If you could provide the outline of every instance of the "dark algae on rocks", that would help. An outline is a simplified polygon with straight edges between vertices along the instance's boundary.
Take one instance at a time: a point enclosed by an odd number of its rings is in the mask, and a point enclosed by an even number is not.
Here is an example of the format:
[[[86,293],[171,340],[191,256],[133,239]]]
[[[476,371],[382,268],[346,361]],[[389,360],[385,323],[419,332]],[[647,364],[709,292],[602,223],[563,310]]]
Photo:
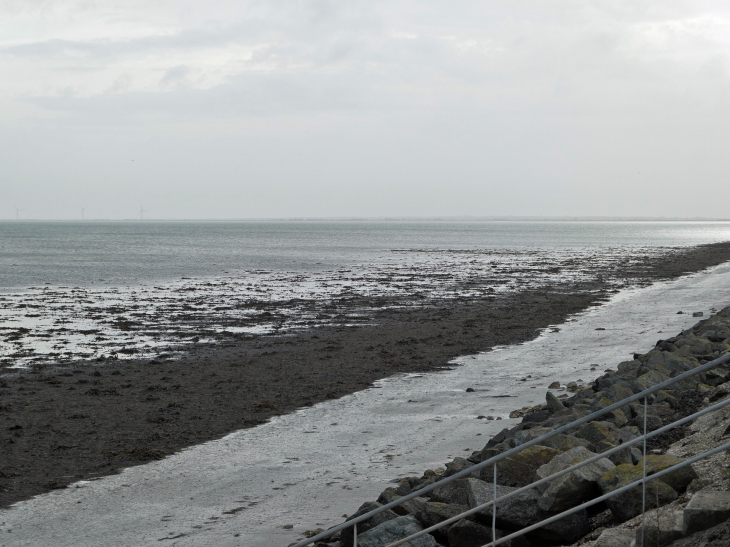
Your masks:
[[[730,353],[730,306],[673,337],[660,341],[647,354],[637,354],[595,380],[591,386],[557,398],[548,392],[545,404],[528,409],[521,423],[494,436],[483,449],[448,463],[444,472],[426,471],[422,477],[406,477],[384,491],[376,502],[365,503],[354,517],[363,514],[541,436],[557,428]],[[649,395],[646,410],[637,401],[545,441],[545,446],[535,444],[497,462],[497,493],[498,497],[608,451],[639,436],[645,419],[650,432],[730,396],[730,364],[721,364]],[[638,448],[622,449],[572,472],[499,503],[496,516],[497,539],[642,479],[645,464],[647,477],[685,461],[677,452],[686,445],[701,444],[696,450],[685,452],[685,456],[696,455],[727,442],[730,429],[730,410],[723,408],[669,433],[658,436],[648,444],[646,458]],[[700,461],[648,482],[646,490],[645,545],[730,545],[727,522],[730,517],[730,472],[722,459],[704,465]],[[638,486],[505,543],[522,547],[595,543],[595,547],[629,546],[636,537],[641,542],[642,489]],[[425,529],[493,499],[493,466],[489,466],[422,494],[363,523],[363,538],[379,537],[380,530],[388,530],[390,541],[407,536],[405,528],[398,532],[399,522],[407,522],[409,532]],[[448,547],[477,547],[492,542],[492,508],[486,508],[431,533],[429,545]],[[347,546],[353,543],[351,527],[318,546]],[[706,472],[710,466],[725,479],[713,482]],[[388,542],[368,542],[375,547],[384,547]],[[708,423],[716,433],[710,439]]]

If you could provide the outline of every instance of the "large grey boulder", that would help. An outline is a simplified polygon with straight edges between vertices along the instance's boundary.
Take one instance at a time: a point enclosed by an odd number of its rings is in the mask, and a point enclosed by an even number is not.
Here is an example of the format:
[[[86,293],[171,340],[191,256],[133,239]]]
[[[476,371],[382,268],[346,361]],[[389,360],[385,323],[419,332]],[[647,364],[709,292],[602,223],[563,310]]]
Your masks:
[[[467,489],[468,481],[477,479],[470,479],[464,478],[462,479],[457,479],[438,487],[431,491],[431,500],[448,504],[467,505],[468,503],[468,494]]]
[[[513,438],[514,445],[518,446],[527,442],[538,438],[552,431],[552,428],[538,427],[534,427],[529,429],[523,430],[515,434]]]
[[[554,395],[548,391],[546,394],[546,399],[548,410],[552,413],[560,412],[566,408],[560,400]]]
[[[434,502],[424,504],[416,516],[424,528],[428,528],[469,510],[469,506],[465,505],[457,505]],[[446,525],[438,530],[433,532],[434,537],[438,540],[443,542],[447,542],[447,535],[451,525]]]
[[[357,525],[358,535],[367,531],[385,522],[398,518],[397,514],[391,510],[385,510],[364,521],[359,522]],[[359,508],[357,512],[350,516],[347,520],[351,520],[383,506],[377,502],[366,502]],[[353,527],[342,529],[341,536],[341,545],[344,547],[352,547],[354,538]]]
[[[684,490],[692,481],[699,477],[690,464],[663,476],[661,480],[679,492]],[[650,454],[646,456],[646,469],[647,477],[686,461],[682,458],[676,457],[668,454],[660,455]],[[644,461],[643,456],[637,464],[637,468],[642,468]]]
[[[701,491],[696,493],[684,509],[683,524],[683,533],[687,535],[710,528],[720,523],[730,519],[730,492]]]
[[[602,441],[607,441],[614,444],[618,438],[619,428],[612,423],[603,421],[591,421],[581,426],[576,434],[577,438],[582,438],[595,445]]]
[[[631,383],[631,389],[636,393],[643,391],[669,380],[670,377],[668,375],[655,370],[652,370],[642,375]]]
[[[543,445],[558,450],[562,452],[566,452],[574,448],[582,446],[587,448],[591,446],[590,441],[563,434],[558,434],[544,441],[543,440]]]
[[[389,544],[396,541],[407,537],[424,529],[415,517],[409,515],[396,518],[383,523],[362,534],[358,534],[358,547],[384,547]],[[406,547],[436,547],[439,546],[433,536],[426,534],[405,544]]]
[[[613,385],[606,390],[606,397],[616,402],[618,402],[634,395],[629,382],[622,382]],[[628,410],[627,406],[626,408],[622,407],[622,411],[627,412]]]
[[[629,547],[635,535],[633,530],[614,528],[611,528],[604,530],[594,544],[594,547]]]
[[[642,489],[640,485],[614,496],[606,500],[606,504],[616,518],[621,522],[631,519],[642,512]],[[643,474],[641,467],[628,464],[618,465],[597,480],[601,493],[606,494],[630,484],[642,478]],[[678,495],[676,491],[660,479],[656,479],[647,483],[646,494],[647,507],[660,507],[677,499]]]
[[[452,461],[446,464],[446,469],[442,476],[447,477],[451,476],[467,469],[474,466],[475,464],[461,457],[457,457]],[[479,471],[477,470],[474,475],[477,478],[479,474]]]
[[[533,480],[534,474],[538,467],[547,463],[560,452],[551,448],[539,445],[533,445],[517,453],[507,457],[497,462],[497,483],[501,485],[518,487],[530,484]],[[493,467],[490,465],[481,469],[481,479],[485,481],[493,481]]]
[[[530,489],[504,501],[498,501],[496,524],[500,529],[516,531],[548,518],[555,513],[541,510],[538,503],[541,496],[537,489]],[[552,544],[569,544],[584,536],[589,529],[589,524],[587,514],[584,510],[547,525],[527,535],[540,545],[544,542]],[[485,483],[479,484],[474,483],[470,496],[470,504],[472,508],[492,500],[494,484]],[[476,518],[483,524],[489,526],[492,521],[492,511],[493,505],[476,513]],[[518,489],[497,485],[497,492],[498,498]]]
[[[621,443],[625,443],[636,438],[640,437],[642,434],[638,427],[634,426],[626,426],[619,429],[618,439]]]
[[[494,484],[475,479],[467,479],[467,502],[470,508],[474,508],[480,506],[493,500],[494,496]],[[501,485],[497,485],[496,489],[497,493],[497,499],[516,490],[516,488]],[[476,514],[481,516],[485,519],[491,519],[491,508],[487,508]]]
[[[448,543],[449,547],[481,547],[488,544],[492,541],[492,528],[475,522],[464,519],[452,525],[448,532]],[[506,533],[497,530],[497,539],[503,537]],[[508,541],[503,544],[509,546],[512,541]]]
[[[540,508],[545,511],[560,512],[598,496],[600,491],[596,480],[616,466],[606,458],[601,458],[554,480],[539,486],[542,496],[539,501]],[[536,472],[536,477],[542,479],[580,463],[597,455],[583,447],[577,447],[557,456],[547,464],[540,467]]]
[[[673,542],[684,537],[682,522],[682,511],[674,508],[661,508],[647,511],[644,516],[644,545],[647,547],[658,547],[668,545]],[[642,532],[639,526],[636,531],[636,541],[637,545],[641,545]]]

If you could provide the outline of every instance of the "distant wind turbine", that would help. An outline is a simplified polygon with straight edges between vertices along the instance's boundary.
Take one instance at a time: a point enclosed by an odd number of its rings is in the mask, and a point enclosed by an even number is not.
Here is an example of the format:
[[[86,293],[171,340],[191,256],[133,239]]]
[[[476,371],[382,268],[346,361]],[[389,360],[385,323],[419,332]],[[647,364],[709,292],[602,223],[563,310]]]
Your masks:
[[[81,219],[84,220],[85,218],[84,219],[84,214],[85,208],[81,208]]]
[[[19,220],[19,212],[23,211],[23,209],[20,209],[16,207],[18,206],[14,206],[14,207],[16,211],[16,220]]]
[[[140,219],[143,220],[144,220],[144,213],[147,212],[142,206],[141,204],[140,206]]]

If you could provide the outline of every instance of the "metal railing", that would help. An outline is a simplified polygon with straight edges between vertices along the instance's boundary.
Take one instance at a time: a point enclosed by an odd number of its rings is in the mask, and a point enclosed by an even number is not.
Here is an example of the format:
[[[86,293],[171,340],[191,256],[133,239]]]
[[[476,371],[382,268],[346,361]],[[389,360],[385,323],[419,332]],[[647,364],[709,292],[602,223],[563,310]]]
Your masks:
[[[492,506],[492,541],[484,546],[496,546],[636,487],[642,485],[642,515],[646,508],[646,483],[726,449],[730,448],[730,442],[647,477],[646,472],[646,444],[647,440],[704,415],[730,405],[730,398],[653,431],[647,433],[648,396],[667,387],[730,361],[730,353],[633,395],[611,405],[556,429],[425,487],[401,497],[376,509],[331,528],[310,538],[294,544],[289,547],[303,547],[349,528],[353,528],[354,538],[354,547],[357,547],[357,524],[394,507],[453,481],[470,476],[476,471],[492,465],[494,469],[494,491],[492,500],[386,546],[397,547],[426,534],[433,532]],[[568,468],[497,498],[497,462],[574,428],[594,420],[598,417],[644,398],[643,435],[594,456]],[[501,538],[496,539],[496,518],[498,502],[506,500],[572,472],[582,467],[635,445],[643,441],[643,460],[642,479],[615,490]],[[642,546],[644,533],[642,518]]]

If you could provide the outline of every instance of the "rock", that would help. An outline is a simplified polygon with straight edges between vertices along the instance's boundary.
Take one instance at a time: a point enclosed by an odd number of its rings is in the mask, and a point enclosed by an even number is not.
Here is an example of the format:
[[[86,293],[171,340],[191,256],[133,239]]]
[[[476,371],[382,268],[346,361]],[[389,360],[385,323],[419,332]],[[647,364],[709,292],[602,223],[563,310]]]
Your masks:
[[[492,531],[491,527],[484,526],[478,523],[463,519],[451,526],[448,532],[448,543],[449,547],[481,547],[492,541]],[[497,540],[506,534],[497,529]],[[505,546],[511,543],[506,541]]]
[[[660,390],[654,394],[655,398],[653,404],[657,404],[665,402],[670,405],[674,409],[678,409],[680,404],[678,399],[668,390]]]
[[[606,390],[606,397],[616,402],[621,401],[634,395],[633,391],[630,386],[630,382],[623,382],[615,384]],[[625,413],[629,412],[628,406],[620,408]]]
[[[468,460],[474,463],[480,463],[509,450],[511,447],[506,443],[500,443],[490,446],[491,440],[485,448],[469,457]]]
[[[575,435],[579,438],[586,439],[594,445],[601,441],[605,441],[614,442],[618,436],[618,428],[612,423],[600,421],[594,421],[583,424]]]
[[[576,382],[572,381],[573,382],[569,382],[566,386],[567,391],[572,392],[576,392],[578,389],[578,385]]]
[[[531,440],[536,439],[552,431],[552,429],[543,427],[534,427],[529,429],[524,429],[516,434],[513,438],[514,440],[514,445],[518,446],[527,442]]]
[[[400,516],[411,515],[416,515],[421,512],[421,510],[425,504],[429,502],[428,498],[424,497],[417,496],[415,497],[403,502],[392,510]],[[396,511],[397,508],[400,512]]]
[[[467,479],[467,486],[466,488],[469,508],[474,508],[493,500],[494,488],[494,484],[475,479]],[[499,485],[497,485],[497,498],[501,497],[515,490],[516,488]],[[486,519],[491,519],[491,508],[487,508],[476,514],[483,516]]]
[[[558,389],[561,387],[559,382],[557,381],[553,381],[548,387],[548,389]]]
[[[398,482],[398,486],[395,489],[395,493],[400,496],[405,496],[411,492],[411,486],[409,480],[402,480]]]
[[[672,543],[670,547],[725,547],[730,545],[730,521],[726,521],[704,531],[698,532]]]
[[[422,526],[414,516],[409,515],[396,518],[383,523],[362,534],[358,534],[358,547],[384,547],[389,544],[423,530]],[[439,547],[433,536],[427,534],[406,543],[405,546],[410,547]]]
[[[621,409],[617,409],[607,413],[602,417],[603,420],[613,424],[619,428],[625,426],[629,421],[625,413]]]
[[[671,371],[661,362],[651,362],[650,363],[651,359],[648,361],[637,370],[637,375],[642,375],[647,373],[651,371],[655,371],[665,375],[671,377]]]
[[[523,428],[522,424],[519,424],[514,427],[510,429],[504,429],[497,434],[496,436],[489,440],[485,446],[485,448],[490,448],[497,444],[506,443],[509,439],[513,438],[515,434]]]
[[[523,422],[531,423],[532,422],[543,422],[550,417],[550,411],[546,409],[545,410],[535,411],[527,413],[523,418]]]
[[[651,431],[660,427],[664,424],[663,423],[656,410],[650,404],[646,409],[646,416],[647,430]],[[640,426],[640,430],[643,430],[644,416],[644,404],[632,403],[630,406],[632,414],[636,424]]]
[[[358,536],[363,533],[385,522],[398,518],[398,514],[391,510],[387,510],[377,514],[370,518],[357,524]],[[376,509],[383,506],[377,502],[366,502],[359,508],[357,512],[349,517],[347,521],[351,520]],[[340,541],[343,547],[351,547],[353,544],[353,527],[342,529]]]
[[[725,383],[715,388],[708,396],[709,401],[712,403],[717,402],[726,398],[730,395],[730,383]]]
[[[535,489],[530,489],[504,501],[498,502],[496,523],[500,529],[516,531],[550,517],[554,513],[548,513],[539,508],[538,501],[541,497],[539,492]],[[528,538],[536,545],[542,545],[546,542],[554,544],[569,544],[584,536],[589,531],[589,522],[586,510],[568,516],[535,531],[529,534]],[[485,488],[479,488],[470,499],[470,506],[475,507],[492,500],[493,484],[486,483]],[[492,514],[491,506],[475,514],[486,525],[491,525]],[[498,485],[497,492],[498,498],[516,489]]]
[[[445,484],[431,491],[431,499],[434,501],[448,504],[463,505],[468,505],[468,481],[473,479],[462,478]]]
[[[655,386],[669,380],[669,376],[655,370],[652,370],[647,373],[640,376],[631,383],[631,388],[635,394]]]
[[[644,516],[644,545],[647,547],[658,547],[668,545],[676,540],[680,539],[684,536],[682,522],[682,511],[674,508],[660,508],[651,511],[647,511]],[[642,537],[641,527],[636,528],[636,539],[637,545],[641,545]]]
[[[431,485],[436,482],[440,478],[437,476],[430,476],[432,477],[423,478],[413,485],[411,492],[416,491]],[[431,493],[427,492],[428,493],[422,494],[427,497],[430,497]],[[397,495],[397,490],[396,493]]]
[[[689,496],[691,496],[713,484],[711,480],[706,478],[699,478],[692,481],[687,487],[685,493]]]
[[[442,475],[442,477],[448,477],[474,466],[474,463],[470,462],[464,458],[458,457],[453,460],[453,461],[446,464],[446,471]],[[478,471],[476,471],[474,476],[478,476]]]
[[[589,406],[590,411],[593,412],[606,408],[614,404],[615,401],[605,396],[603,396],[595,399]]]
[[[692,369],[698,364],[697,360],[693,357],[682,356],[675,353],[677,351],[676,346],[674,352],[668,352],[664,351],[658,352],[650,352],[651,356],[647,362],[647,366],[652,366],[655,364],[661,363],[669,372],[669,376],[674,376]],[[673,387],[672,389],[677,389]]]
[[[471,388],[471,387],[464,390],[468,393],[470,393],[475,392],[474,388]]]
[[[730,378],[730,372],[719,368],[715,368],[707,371],[706,376],[706,380],[708,384],[715,387],[722,384],[726,383]]]
[[[584,417],[589,413],[576,408],[575,404],[573,407],[554,414],[548,420],[543,423],[544,427],[556,428],[570,423]]]
[[[704,355],[711,354],[713,350],[712,342],[704,338],[698,337],[693,334],[688,334],[680,337],[674,344],[681,350],[678,352],[681,356],[684,352],[680,351],[686,348],[689,354],[686,356],[699,355]]]
[[[616,465],[629,464],[635,464],[630,448],[626,448],[626,449],[618,451],[608,456],[609,460]]]
[[[702,317],[704,315],[703,312],[694,312],[692,315],[692,317]]]
[[[605,530],[604,530],[596,541],[593,547],[629,547],[633,539],[635,534],[633,530],[614,528],[610,528]]]
[[[559,434],[543,441],[543,445],[558,450],[562,452],[566,452],[574,448],[581,446],[587,448],[591,445],[590,441],[583,439],[562,434]]]
[[[628,520],[642,512],[642,487],[638,486],[606,500],[606,504],[616,518],[622,522]],[[642,478],[642,469],[637,466],[622,464],[604,474],[597,482],[601,492],[605,494],[628,485]],[[647,483],[647,507],[660,507],[676,499],[678,495],[676,491],[659,479]]]
[[[377,502],[383,505],[387,505],[387,504],[400,498],[401,496],[397,494],[395,488],[389,487],[384,490],[377,499]],[[401,511],[397,506],[395,511],[401,514]]]
[[[599,490],[596,480],[616,466],[607,459],[603,458],[573,471],[539,487],[542,494],[538,504],[542,510],[550,512],[560,512],[594,498],[599,495]],[[596,455],[583,447],[577,447],[557,456],[536,471],[536,478],[542,479],[568,468],[569,468]]]
[[[551,448],[539,445],[534,445],[519,452],[501,460],[497,464],[497,483],[501,485],[510,486],[525,486],[531,483],[535,472],[540,466],[548,462],[560,452]],[[489,465],[481,469],[481,479],[485,481],[491,481],[493,478],[493,466]]]
[[[683,529],[684,534],[687,535],[710,528],[720,523],[730,519],[730,492],[700,491],[694,495],[684,510]]]
[[[424,528],[428,528],[460,514],[470,509],[467,505],[459,505],[447,504],[436,502],[428,502],[421,507],[421,509],[416,516]],[[450,524],[432,533],[438,541],[446,542]]]
[[[622,443],[624,443],[639,437],[641,436],[641,432],[638,427],[634,426],[626,426],[619,429],[618,440]]]
[[[617,368],[619,373],[623,375],[629,374],[635,371],[642,365],[641,361],[637,360],[632,360],[630,361],[625,361],[620,363]]]
[[[548,410],[552,413],[560,412],[566,408],[561,401],[550,392],[546,392],[546,399]]]
[[[619,445],[612,442],[603,440],[591,445],[591,449],[593,453],[599,454],[605,452],[614,448]]]
[[[677,491],[682,491],[688,486],[690,482],[698,477],[691,465],[679,469],[661,477],[661,480]],[[648,477],[658,472],[683,462],[685,460],[668,454],[660,455],[650,454],[646,456],[646,472]],[[643,457],[637,464],[637,468],[641,468],[643,464]]]

